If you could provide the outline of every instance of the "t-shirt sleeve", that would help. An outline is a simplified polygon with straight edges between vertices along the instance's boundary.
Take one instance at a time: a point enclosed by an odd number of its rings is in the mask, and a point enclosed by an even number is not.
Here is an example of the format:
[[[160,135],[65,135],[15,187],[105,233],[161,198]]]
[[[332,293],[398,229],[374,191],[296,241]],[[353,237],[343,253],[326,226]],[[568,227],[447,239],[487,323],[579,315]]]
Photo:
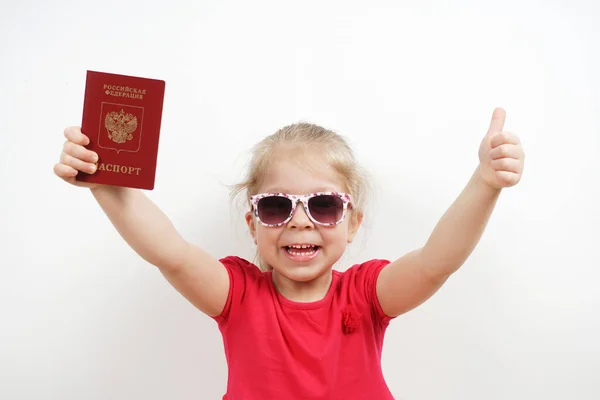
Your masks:
[[[243,302],[245,297],[252,291],[260,275],[260,270],[253,264],[242,258],[234,256],[229,256],[219,260],[225,267],[228,272],[230,285],[226,302],[221,314],[212,318],[221,326],[226,324],[235,317]]]
[[[374,259],[352,266],[346,273],[348,281],[348,296],[355,305],[359,306],[370,313],[374,321],[384,326],[388,324],[393,318],[385,314],[382,308],[377,295],[377,280],[382,269],[391,263],[389,260],[379,259]]]

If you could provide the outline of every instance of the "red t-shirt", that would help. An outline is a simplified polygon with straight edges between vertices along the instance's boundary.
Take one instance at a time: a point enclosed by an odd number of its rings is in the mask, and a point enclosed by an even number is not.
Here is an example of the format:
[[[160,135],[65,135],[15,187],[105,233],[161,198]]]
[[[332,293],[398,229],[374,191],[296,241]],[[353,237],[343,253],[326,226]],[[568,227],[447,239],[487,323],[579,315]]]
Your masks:
[[[231,284],[227,301],[221,315],[215,317],[222,335],[228,368],[227,390],[223,400],[383,400],[394,399],[384,380],[380,363],[384,333],[391,319],[382,310],[376,296],[377,275],[389,260],[373,260],[353,266],[344,272],[333,270],[333,279],[329,290],[323,300],[307,303],[294,302],[285,298],[275,289],[270,272],[262,272],[256,266],[241,258],[231,256],[220,260],[228,270]]]

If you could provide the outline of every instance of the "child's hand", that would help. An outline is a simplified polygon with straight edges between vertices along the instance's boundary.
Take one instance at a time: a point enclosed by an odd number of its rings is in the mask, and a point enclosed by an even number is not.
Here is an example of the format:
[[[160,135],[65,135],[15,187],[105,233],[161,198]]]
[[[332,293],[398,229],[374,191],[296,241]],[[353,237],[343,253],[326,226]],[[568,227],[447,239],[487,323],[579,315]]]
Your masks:
[[[54,173],[67,182],[76,186],[92,188],[100,185],[97,184],[77,181],[75,177],[79,171],[92,174],[96,171],[96,163],[98,158],[96,153],[85,148],[86,145],[89,144],[89,139],[86,135],[82,133],[79,127],[71,127],[64,130],[64,134],[66,138],[60,157],[60,162],[54,165]]]
[[[495,108],[489,129],[480,146],[479,152],[480,168],[481,176],[486,183],[495,188],[500,189],[516,185],[520,180],[523,172],[525,155],[519,139],[514,133],[503,131],[506,114],[502,108]]]

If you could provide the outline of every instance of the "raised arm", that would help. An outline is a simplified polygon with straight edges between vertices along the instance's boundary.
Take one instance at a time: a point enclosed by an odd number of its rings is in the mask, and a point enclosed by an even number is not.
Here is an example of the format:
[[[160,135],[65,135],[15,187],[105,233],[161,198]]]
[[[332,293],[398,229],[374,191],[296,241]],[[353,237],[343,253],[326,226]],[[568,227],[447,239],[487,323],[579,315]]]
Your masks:
[[[377,283],[377,294],[383,310],[388,316],[397,316],[414,308],[426,301],[444,284],[449,277],[463,265],[478,243],[486,227],[502,189],[516,185],[520,180],[524,165],[524,153],[518,137],[512,133],[503,131],[505,113],[503,109],[499,108],[494,111],[489,130],[481,144],[479,152],[480,163],[465,188],[441,218],[424,246],[405,255],[387,266],[381,271]]]
[[[201,249],[186,241],[177,231],[166,215],[141,191],[136,189],[76,182],[75,177],[79,170],[93,174],[95,167],[96,155],[84,147],[90,141],[77,126],[65,130],[66,141],[58,164],[54,166],[54,173],[67,182],[77,186],[88,187],[103,210],[118,232],[133,250],[149,263],[157,267],[169,282],[187,299],[200,310],[210,316],[216,316],[222,311],[227,298],[229,287],[229,278],[225,267],[216,259]]]
[[[113,186],[99,186],[90,190],[118,232],[133,250],[149,263],[157,267],[169,282],[186,298],[200,310],[210,316],[218,316],[225,304],[229,287],[229,278],[225,267],[214,257],[184,239],[177,231],[166,215],[140,190]]]

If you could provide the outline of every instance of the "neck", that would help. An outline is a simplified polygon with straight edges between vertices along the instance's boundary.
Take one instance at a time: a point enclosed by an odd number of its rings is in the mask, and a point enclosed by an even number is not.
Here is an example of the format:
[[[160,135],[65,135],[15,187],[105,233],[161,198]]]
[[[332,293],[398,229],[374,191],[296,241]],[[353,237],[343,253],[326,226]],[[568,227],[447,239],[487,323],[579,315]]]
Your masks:
[[[277,291],[284,297],[291,301],[308,303],[318,301],[325,297],[330,287],[332,280],[332,271],[331,269],[322,275],[310,281],[295,281],[285,277],[274,270],[272,272],[272,281]]]

